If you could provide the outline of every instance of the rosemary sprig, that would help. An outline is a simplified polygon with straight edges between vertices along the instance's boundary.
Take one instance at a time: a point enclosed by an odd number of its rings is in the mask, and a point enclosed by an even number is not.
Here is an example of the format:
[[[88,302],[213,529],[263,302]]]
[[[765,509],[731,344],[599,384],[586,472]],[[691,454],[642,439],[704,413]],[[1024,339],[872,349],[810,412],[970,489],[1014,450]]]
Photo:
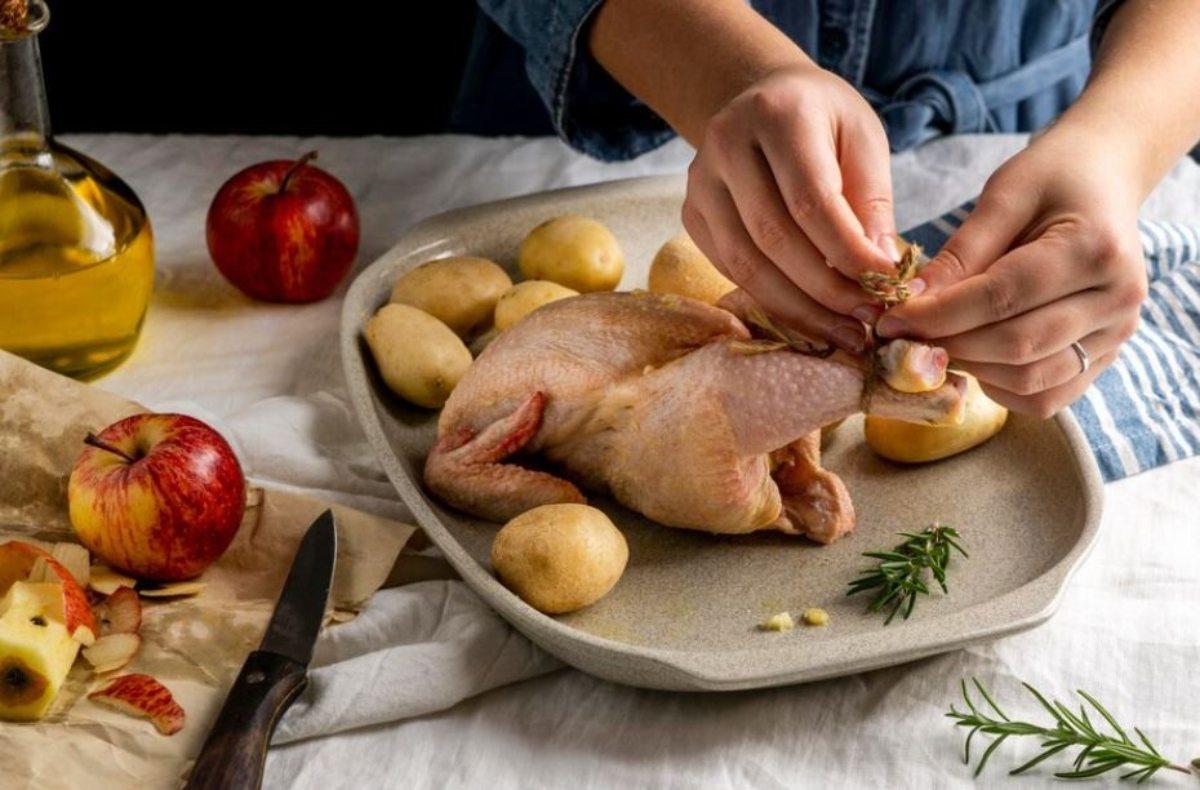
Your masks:
[[[970,728],[964,747],[964,762],[969,765],[971,741],[977,732],[997,736],[986,748],[973,774],[979,776],[991,756],[1006,739],[1013,736],[1030,736],[1042,739],[1041,752],[1032,759],[1010,771],[1011,775],[1021,774],[1065,749],[1079,747],[1071,770],[1054,773],[1056,777],[1064,779],[1088,779],[1125,766],[1134,768],[1121,775],[1121,779],[1134,779],[1139,783],[1145,782],[1163,768],[1190,774],[1190,770],[1163,757],[1140,729],[1133,728],[1142,745],[1136,744],[1108,711],[1092,696],[1081,690],[1076,692],[1087,704],[1080,704],[1078,715],[1056,700],[1051,701],[1028,683],[1023,684],[1055,721],[1051,727],[1010,719],[999,707],[982,683],[972,677],[972,682],[987,707],[972,700],[966,681],[961,681],[962,696],[968,711],[959,711],[952,704],[946,716],[955,720],[955,725]],[[1088,713],[1088,704],[1111,727],[1115,734],[1107,733],[1093,723]]]
[[[885,625],[890,624],[898,612],[903,612],[904,620],[910,616],[919,595],[928,595],[930,590],[925,578],[927,568],[944,593],[948,593],[946,573],[953,550],[965,557],[969,556],[957,541],[961,535],[951,527],[936,523],[918,533],[899,532],[906,540],[891,551],[877,552],[864,552],[862,556],[879,560],[877,567],[863,570],[858,578],[851,582],[847,596],[875,589],[879,591],[867,610],[874,613],[890,606]]]

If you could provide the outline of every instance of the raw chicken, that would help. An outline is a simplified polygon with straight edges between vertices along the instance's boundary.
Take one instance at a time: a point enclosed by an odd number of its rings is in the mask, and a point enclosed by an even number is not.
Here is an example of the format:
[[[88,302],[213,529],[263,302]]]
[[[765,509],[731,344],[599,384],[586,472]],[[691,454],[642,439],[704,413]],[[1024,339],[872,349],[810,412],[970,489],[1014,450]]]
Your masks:
[[[871,377],[869,364],[853,358],[800,353],[783,342],[755,339],[734,313],[682,297],[644,293],[599,293],[565,299],[543,307],[503,333],[479,356],[449,398],[439,420],[439,437],[426,462],[425,481],[434,494],[453,507],[500,523],[541,504],[585,501],[575,484],[555,475],[509,462],[514,454],[543,457],[586,489],[609,492],[621,503],[664,525],[730,534],[774,529],[828,543],[854,527],[853,507],[841,479],[819,465],[819,428],[866,408],[868,412],[913,421],[938,422],[960,420],[965,381],[952,373],[943,386],[920,394],[904,394]]]

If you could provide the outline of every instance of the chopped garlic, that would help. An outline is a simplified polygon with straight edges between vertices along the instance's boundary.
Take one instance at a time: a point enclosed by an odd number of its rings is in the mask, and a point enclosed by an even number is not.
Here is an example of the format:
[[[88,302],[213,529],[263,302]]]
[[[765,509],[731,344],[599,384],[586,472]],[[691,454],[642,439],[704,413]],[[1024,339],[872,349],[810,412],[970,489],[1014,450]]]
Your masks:
[[[829,615],[823,608],[807,608],[803,613],[802,617],[804,622],[810,626],[825,626],[829,621]]]
[[[783,632],[793,630],[796,625],[789,612],[782,612],[772,616],[759,625],[759,629],[765,631]]]

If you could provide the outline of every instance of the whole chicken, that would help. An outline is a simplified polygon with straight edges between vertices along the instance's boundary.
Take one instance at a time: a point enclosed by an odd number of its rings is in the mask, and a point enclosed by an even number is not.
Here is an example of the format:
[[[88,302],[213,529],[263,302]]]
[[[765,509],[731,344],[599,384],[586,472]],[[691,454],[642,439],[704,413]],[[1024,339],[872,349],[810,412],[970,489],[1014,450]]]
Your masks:
[[[542,504],[585,501],[578,487],[611,493],[617,501],[664,525],[735,535],[769,528],[827,543],[854,528],[854,510],[842,480],[819,465],[820,428],[865,408],[870,413],[935,424],[961,419],[965,381],[952,373],[933,391],[905,394],[886,385],[877,366],[855,358],[802,353],[784,342],[756,339],[734,312],[682,297],[645,293],[596,293],[547,304],[501,334],[478,357],[449,398],[439,420],[438,438],[425,463],[425,483],[444,503],[477,516],[501,522]],[[520,457],[541,456],[566,477],[516,464]],[[937,366],[944,377],[945,353],[903,356]]]

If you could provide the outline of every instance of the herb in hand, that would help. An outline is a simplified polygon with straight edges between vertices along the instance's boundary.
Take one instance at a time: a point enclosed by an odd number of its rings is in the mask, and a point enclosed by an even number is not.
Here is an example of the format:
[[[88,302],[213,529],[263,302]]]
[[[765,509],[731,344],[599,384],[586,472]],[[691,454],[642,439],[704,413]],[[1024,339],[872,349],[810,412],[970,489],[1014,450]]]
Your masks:
[[[879,560],[878,568],[866,569],[850,585],[847,596],[878,588],[878,593],[867,609],[872,613],[888,609],[885,625],[889,624],[899,611],[906,620],[910,616],[919,595],[931,593],[925,579],[927,568],[944,593],[948,592],[946,581],[946,573],[953,550],[967,558],[967,553],[956,540],[961,538],[954,528],[935,523],[919,533],[903,532],[897,533],[907,539],[890,552],[864,552],[862,556]]]
[[[1146,781],[1162,768],[1190,774],[1189,769],[1165,759],[1138,728],[1133,728],[1142,745],[1134,743],[1109,712],[1092,696],[1081,690],[1077,692],[1111,727],[1115,734],[1107,733],[1093,723],[1089,716],[1087,706],[1082,704],[1077,715],[1059,701],[1051,701],[1029,684],[1023,684],[1053,718],[1055,724],[1047,726],[1012,720],[1002,711],[982,684],[972,677],[972,682],[994,717],[971,699],[965,680],[961,682],[962,696],[969,711],[961,712],[952,706],[946,716],[956,720],[956,726],[969,727],[964,749],[964,762],[970,764],[970,743],[976,732],[997,736],[984,752],[973,775],[978,776],[995,750],[1010,736],[1033,736],[1042,740],[1040,754],[1009,772],[1013,776],[1024,772],[1065,749],[1079,747],[1072,770],[1055,773],[1056,777],[1064,779],[1088,779],[1115,769],[1133,767],[1120,779],[1135,779],[1139,783]]]
[[[877,272],[868,272],[860,275],[860,286],[887,308],[906,302],[910,297],[909,283],[928,261],[921,247],[915,244],[907,244],[904,249],[896,266],[895,274],[885,274]]]

